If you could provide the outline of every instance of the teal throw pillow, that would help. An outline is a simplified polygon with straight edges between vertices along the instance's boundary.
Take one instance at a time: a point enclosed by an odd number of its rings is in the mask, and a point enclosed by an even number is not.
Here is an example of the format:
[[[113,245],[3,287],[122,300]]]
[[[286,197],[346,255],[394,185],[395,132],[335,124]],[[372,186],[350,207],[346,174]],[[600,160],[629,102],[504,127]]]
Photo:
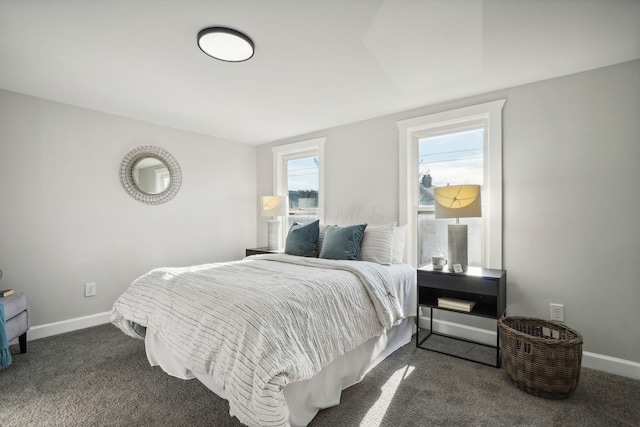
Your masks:
[[[287,254],[306,257],[315,257],[319,231],[319,219],[309,224],[303,225],[296,222],[293,223],[287,235],[285,246],[285,253]]]
[[[361,224],[346,227],[328,226],[325,235],[320,255],[320,258],[340,260],[359,260],[361,243],[367,224]]]

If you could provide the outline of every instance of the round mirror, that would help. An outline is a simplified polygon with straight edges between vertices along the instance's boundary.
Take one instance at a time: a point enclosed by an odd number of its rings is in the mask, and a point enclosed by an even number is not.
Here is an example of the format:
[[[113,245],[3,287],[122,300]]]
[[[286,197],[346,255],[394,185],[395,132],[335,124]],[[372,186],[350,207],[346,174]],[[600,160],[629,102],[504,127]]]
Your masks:
[[[123,158],[120,169],[120,180],[123,187],[132,197],[141,202],[149,204],[159,204],[167,202],[175,196],[180,188],[182,179],[180,167],[171,154],[161,148],[152,146],[142,146],[131,151]]]
[[[168,188],[170,183],[170,174],[166,165],[160,160],[154,157],[145,157],[137,161],[133,168],[133,174],[134,182],[140,190],[148,194],[160,194]]]

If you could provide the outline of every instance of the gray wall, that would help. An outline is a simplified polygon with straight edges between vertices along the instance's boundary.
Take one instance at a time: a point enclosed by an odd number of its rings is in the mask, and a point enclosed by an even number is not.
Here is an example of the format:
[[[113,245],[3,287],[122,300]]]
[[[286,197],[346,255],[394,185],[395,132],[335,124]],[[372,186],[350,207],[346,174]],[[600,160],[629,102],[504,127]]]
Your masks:
[[[328,223],[348,224],[361,221],[380,223],[398,220],[398,135],[396,121],[506,97],[503,115],[503,240],[503,266],[508,272],[508,314],[549,318],[549,302],[565,304],[565,322],[583,335],[585,351],[640,362],[640,336],[635,325],[640,324],[640,221],[636,213],[640,211],[640,60],[523,86],[449,103],[396,114],[258,146],[258,196],[272,193],[272,146],[323,136],[327,137],[325,149],[326,173],[325,189],[326,219]],[[258,218],[258,243],[265,244],[266,222]]]
[[[181,266],[242,258],[245,248],[255,246],[257,201],[256,196],[256,147],[232,143],[5,91],[0,91],[0,268],[5,272],[0,287],[26,292],[32,309],[33,326],[109,311],[114,301],[133,280],[153,268],[161,266]],[[169,151],[180,164],[183,175],[182,187],[174,199],[163,205],[149,206],[134,200],[122,187],[119,180],[119,166],[122,159],[130,150],[141,145],[156,145]],[[88,298],[84,297],[84,282],[97,282],[97,296]]]

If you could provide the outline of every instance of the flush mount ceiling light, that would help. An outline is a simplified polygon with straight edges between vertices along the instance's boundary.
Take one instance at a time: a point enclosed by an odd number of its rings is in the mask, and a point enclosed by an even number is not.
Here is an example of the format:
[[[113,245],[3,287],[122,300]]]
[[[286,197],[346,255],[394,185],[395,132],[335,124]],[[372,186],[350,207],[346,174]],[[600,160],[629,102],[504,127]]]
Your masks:
[[[211,27],[201,30],[198,34],[198,46],[204,53],[216,59],[229,62],[241,62],[250,59],[254,53],[254,43],[248,36],[238,31],[224,27]]]

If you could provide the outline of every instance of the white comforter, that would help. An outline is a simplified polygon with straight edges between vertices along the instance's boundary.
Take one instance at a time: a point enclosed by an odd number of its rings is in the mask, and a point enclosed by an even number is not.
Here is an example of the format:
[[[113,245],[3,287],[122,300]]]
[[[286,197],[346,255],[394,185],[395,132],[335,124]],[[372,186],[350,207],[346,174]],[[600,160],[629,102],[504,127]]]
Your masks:
[[[140,338],[133,325],[138,324],[151,329],[191,372],[213,376],[224,390],[230,405],[230,413],[246,424],[252,426],[288,426],[288,411],[282,390],[287,383],[311,378],[329,363],[405,317],[390,275],[385,267],[374,263],[355,261],[337,261],[281,255],[260,255],[236,262],[180,268],[163,268],[154,270],[136,280],[114,303],[111,321],[129,335]]]

